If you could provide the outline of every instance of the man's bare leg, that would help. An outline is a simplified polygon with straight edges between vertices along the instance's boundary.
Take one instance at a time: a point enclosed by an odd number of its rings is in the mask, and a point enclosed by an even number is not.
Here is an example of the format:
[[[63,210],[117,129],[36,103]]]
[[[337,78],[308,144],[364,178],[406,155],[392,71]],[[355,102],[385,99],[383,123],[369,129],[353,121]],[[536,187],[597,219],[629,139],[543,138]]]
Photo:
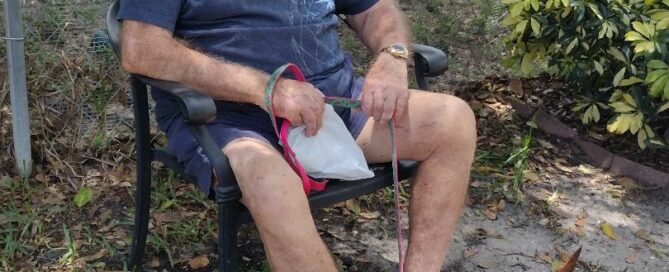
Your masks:
[[[412,90],[407,113],[396,122],[399,158],[413,160],[422,162],[413,181],[409,212],[410,222],[410,235],[405,267],[407,271],[427,272],[440,270],[464,206],[471,164],[473,160],[476,139],[475,118],[467,103],[453,96]],[[386,124],[377,124],[370,118],[357,140],[369,162],[382,162],[391,160],[389,131]]]
[[[299,178],[287,163],[279,152],[270,145],[257,139],[247,138],[242,138],[233,141],[224,147],[223,151],[228,157],[243,195],[242,203],[250,210],[261,236],[272,271],[336,271],[334,262],[328,250],[318,234]]]

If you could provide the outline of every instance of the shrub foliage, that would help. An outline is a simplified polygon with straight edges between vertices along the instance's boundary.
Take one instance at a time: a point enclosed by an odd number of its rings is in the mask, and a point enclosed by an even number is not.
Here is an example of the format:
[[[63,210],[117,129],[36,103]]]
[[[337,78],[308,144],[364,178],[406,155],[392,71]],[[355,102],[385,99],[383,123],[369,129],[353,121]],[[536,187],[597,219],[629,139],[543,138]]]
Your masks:
[[[580,113],[582,122],[586,124],[598,123],[602,119],[608,119],[607,127],[609,132],[618,134],[629,133],[636,136],[640,147],[665,148],[669,142],[669,56],[668,52],[669,34],[669,0],[503,0],[509,11],[502,23],[510,29],[505,41],[511,50],[511,57],[505,60],[505,65],[519,69],[524,75],[533,72],[538,59],[547,63],[549,73],[565,79],[576,98],[572,110]]]

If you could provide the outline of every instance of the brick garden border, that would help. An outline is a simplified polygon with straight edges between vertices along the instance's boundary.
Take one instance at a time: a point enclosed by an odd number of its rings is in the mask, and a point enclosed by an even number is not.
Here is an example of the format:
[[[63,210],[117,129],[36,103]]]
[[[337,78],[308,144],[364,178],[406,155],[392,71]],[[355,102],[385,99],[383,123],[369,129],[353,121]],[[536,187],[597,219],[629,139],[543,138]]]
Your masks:
[[[607,171],[616,176],[624,176],[633,178],[648,186],[663,188],[669,192],[669,174],[633,161],[621,156],[615,154],[588,140],[588,138],[580,135],[573,129],[559,120],[559,119],[543,110],[532,107],[515,98],[509,98],[509,102],[520,116],[528,120],[534,118],[537,126],[541,131],[548,134],[568,141],[578,146],[587,156],[591,164]]]

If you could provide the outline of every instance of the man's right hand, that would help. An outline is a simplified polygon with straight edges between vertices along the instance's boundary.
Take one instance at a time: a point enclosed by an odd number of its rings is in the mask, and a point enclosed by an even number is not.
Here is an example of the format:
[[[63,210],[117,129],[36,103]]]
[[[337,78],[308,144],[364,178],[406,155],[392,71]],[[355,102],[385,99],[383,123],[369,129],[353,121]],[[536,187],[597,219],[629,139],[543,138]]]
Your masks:
[[[320,91],[310,83],[289,79],[281,78],[276,83],[274,91],[274,96],[272,104],[275,115],[286,119],[294,126],[298,126],[304,124],[306,127],[306,136],[314,136],[321,127],[323,122],[324,100]]]

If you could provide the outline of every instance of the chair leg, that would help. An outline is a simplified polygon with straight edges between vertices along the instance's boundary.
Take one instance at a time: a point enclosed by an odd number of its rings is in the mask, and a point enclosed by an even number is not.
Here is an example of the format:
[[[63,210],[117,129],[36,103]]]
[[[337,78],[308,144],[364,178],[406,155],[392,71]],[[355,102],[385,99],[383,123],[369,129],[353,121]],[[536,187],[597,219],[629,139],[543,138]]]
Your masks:
[[[239,221],[239,217],[242,210],[241,205],[236,201],[232,203],[219,204],[218,212],[219,228],[218,250],[219,258],[219,271],[224,272],[235,272],[239,269],[236,249]]]
[[[133,231],[132,247],[130,253],[129,267],[133,270],[138,269],[141,271],[141,269],[145,255],[146,241],[148,230],[148,226],[150,215],[150,211],[151,187],[150,183],[151,173],[150,164],[149,160],[144,162],[138,162],[138,166],[137,173],[138,177],[135,204],[136,209],[135,214],[135,221]]]
[[[137,167],[136,174],[136,182],[135,205],[136,209],[133,233],[132,247],[130,252],[128,267],[133,270],[142,270],[143,260],[145,256],[146,241],[148,229],[151,195],[151,163],[153,155],[150,146],[150,139],[148,109],[147,94],[146,85],[134,77],[132,79],[133,101],[135,116],[135,135],[137,151],[136,163]]]

